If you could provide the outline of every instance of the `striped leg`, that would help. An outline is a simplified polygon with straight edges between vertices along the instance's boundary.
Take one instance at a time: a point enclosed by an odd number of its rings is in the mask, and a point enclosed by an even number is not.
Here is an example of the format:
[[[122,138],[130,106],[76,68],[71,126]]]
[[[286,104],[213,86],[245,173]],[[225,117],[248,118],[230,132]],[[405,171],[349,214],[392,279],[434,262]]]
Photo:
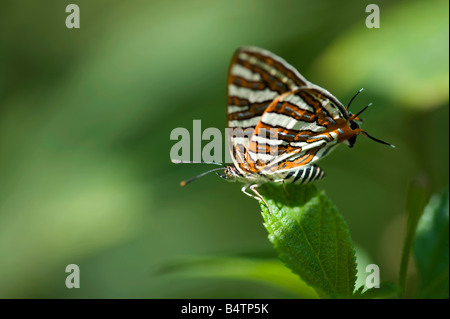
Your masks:
[[[287,197],[287,198],[292,199],[292,198],[288,192],[286,186],[286,182],[287,181],[283,180],[282,183],[284,191]]]
[[[251,184],[247,184],[241,188],[241,191],[248,196],[253,198],[259,201],[261,201],[261,198],[257,197],[254,195],[248,192],[247,193],[247,189],[251,186],[252,186]]]
[[[269,206],[262,196],[256,189],[256,187],[260,186],[260,184],[251,184],[253,185],[247,184],[241,190],[243,193],[259,201],[262,201],[268,209],[270,214],[272,214],[272,213]],[[252,194],[247,192],[248,187],[255,195]]]

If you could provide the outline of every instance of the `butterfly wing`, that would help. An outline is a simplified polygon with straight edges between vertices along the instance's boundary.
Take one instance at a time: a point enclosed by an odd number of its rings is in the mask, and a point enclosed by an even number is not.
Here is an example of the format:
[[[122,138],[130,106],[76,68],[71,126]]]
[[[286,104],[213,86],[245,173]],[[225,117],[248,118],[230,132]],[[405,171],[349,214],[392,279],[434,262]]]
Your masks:
[[[296,170],[304,166],[310,165],[327,155],[339,142],[339,132],[336,128],[345,123],[349,116],[343,105],[331,94],[317,86],[310,83],[310,87],[299,88],[283,94],[272,102],[266,109],[256,127],[253,135],[250,140],[246,157],[246,161],[253,170],[268,174],[280,174]]]
[[[227,112],[228,128],[232,129],[232,133],[228,137],[229,149],[234,165],[244,171],[248,170],[245,157],[249,144],[250,139],[264,112],[273,101],[281,95],[297,88],[309,85],[308,81],[293,67],[280,57],[266,50],[254,47],[242,47],[235,52],[231,62],[228,74],[227,99]]]

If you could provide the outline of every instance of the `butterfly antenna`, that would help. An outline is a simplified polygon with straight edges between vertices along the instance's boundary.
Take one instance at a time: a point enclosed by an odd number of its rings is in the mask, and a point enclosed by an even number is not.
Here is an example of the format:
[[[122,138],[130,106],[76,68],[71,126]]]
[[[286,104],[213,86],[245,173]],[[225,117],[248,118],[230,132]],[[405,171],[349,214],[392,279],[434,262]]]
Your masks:
[[[361,131],[362,134],[371,139],[379,143],[387,145],[393,148],[396,148],[395,145],[391,144],[376,138],[370,135],[366,132],[365,131]]]
[[[365,89],[363,88],[362,88],[353,96],[348,104],[348,107],[347,105],[346,110],[348,110],[351,104],[356,97],[357,96]]]
[[[196,161],[192,161],[174,160],[172,158],[171,162],[175,164],[209,164],[218,165],[224,167],[225,167],[225,165],[221,163],[213,162]]]
[[[355,115],[351,117],[356,118],[362,113],[369,107],[373,104],[371,103],[369,103],[369,104],[356,114],[357,115]]]
[[[187,180],[184,180],[180,182],[180,186],[184,186],[183,187],[192,182],[212,172],[213,172],[225,169],[222,167],[218,168],[217,168],[210,170],[198,175],[191,178]]]

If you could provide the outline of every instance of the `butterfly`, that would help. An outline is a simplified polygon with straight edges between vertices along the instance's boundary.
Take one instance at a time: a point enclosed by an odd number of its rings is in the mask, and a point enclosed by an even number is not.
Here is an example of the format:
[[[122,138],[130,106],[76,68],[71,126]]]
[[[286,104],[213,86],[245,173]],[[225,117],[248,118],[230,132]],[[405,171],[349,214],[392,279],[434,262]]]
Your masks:
[[[282,58],[267,50],[255,47],[241,47],[233,55],[228,72],[227,91],[228,146],[233,164],[206,172],[190,180],[182,182],[183,186],[195,179],[213,171],[224,169],[223,174],[217,174],[228,181],[245,183],[242,190],[245,194],[265,202],[256,188],[264,183],[306,184],[324,178],[325,172],[315,163],[328,155],[338,144],[345,144],[351,148],[355,143],[358,135],[362,134],[377,142],[394,147],[390,144],[375,138],[360,128],[361,122],[359,115],[368,108],[370,104],[354,115],[347,109],[362,89],[352,98],[346,107],[328,91],[308,81],[292,66]],[[249,193],[249,188],[253,193]]]

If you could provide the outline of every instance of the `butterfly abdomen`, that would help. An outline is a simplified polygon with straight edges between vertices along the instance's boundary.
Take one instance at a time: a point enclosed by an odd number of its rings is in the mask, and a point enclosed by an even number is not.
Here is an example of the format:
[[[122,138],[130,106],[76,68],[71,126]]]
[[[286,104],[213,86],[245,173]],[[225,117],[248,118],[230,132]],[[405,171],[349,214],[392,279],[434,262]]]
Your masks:
[[[298,184],[305,184],[310,183],[325,177],[325,173],[316,165],[309,165],[295,170],[280,172],[268,172],[262,171],[257,174],[251,173],[242,173],[240,172],[232,166],[227,166],[224,173],[218,175],[228,181],[237,182],[248,184],[254,183],[259,184],[268,182],[277,183]]]
[[[282,172],[276,172],[272,174],[265,174],[265,176],[269,181],[277,183],[281,183],[281,182],[289,184],[305,184],[310,183],[325,177],[324,171],[320,169],[317,165],[307,165],[302,167],[295,170],[286,171]]]
[[[325,175],[324,171],[319,168],[319,167],[315,165],[311,165],[298,170],[288,178],[286,178],[285,182],[287,183],[300,184],[304,184],[316,181],[325,177]]]

